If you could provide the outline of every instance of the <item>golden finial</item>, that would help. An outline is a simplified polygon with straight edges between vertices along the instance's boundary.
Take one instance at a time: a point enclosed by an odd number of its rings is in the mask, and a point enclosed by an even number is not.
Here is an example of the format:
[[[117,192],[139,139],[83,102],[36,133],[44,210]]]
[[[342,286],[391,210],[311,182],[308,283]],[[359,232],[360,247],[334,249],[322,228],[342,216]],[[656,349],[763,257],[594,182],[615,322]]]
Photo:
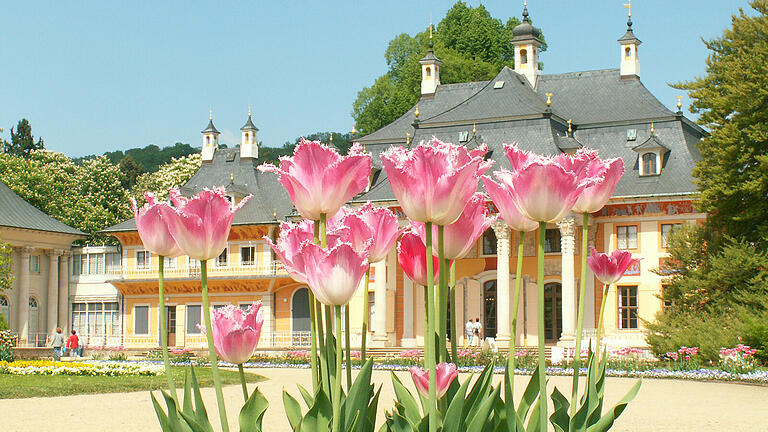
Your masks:
[[[209,111],[209,120],[212,120],[212,108],[210,108]]]
[[[572,134],[573,130],[572,129],[572,119],[568,119],[567,124],[568,122],[568,130],[569,134]]]
[[[678,96],[680,95],[676,96],[677,101],[677,105],[678,111],[680,111],[682,107],[682,101],[681,103],[682,96]]]
[[[357,134],[356,126],[357,125],[353,124],[353,129],[352,127],[351,133],[353,136]]]
[[[653,135],[655,131],[654,122],[651,122],[651,126],[650,131],[651,135]]]
[[[411,135],[410,132],[407,132],[406,135],[406,144],[409,148],[410,146]]]
[[[551,98],[553,95],[553,93],[549,92],[544,94],[547,96],[547,100],[546,103],[547,107],[550,107],[552,103]]]
[[[631,0],[628,0],[628,3],[623,5],[625,6],[624,7],[628,9],[628,17],[632,18],[630,17],[632,16],[631,9]]]
[[[330,143],[333,143],[333,132],[330,132]]]
[[[248,111],[248,116],[251,117],[251,107],[249,104]]]
[[[417,103],[414,113],[415,116],[418,120],[419,114],[420,116],[420,112],[419,109],[418,104]]]
[[[273,211],[273,219],[275,219],[276,221],[277,217],[276,208],[274,208]]]
[[[477,122],[473,122],[473,127],[472,131],[473,135],[476,135],[477,132],[476,123]]]

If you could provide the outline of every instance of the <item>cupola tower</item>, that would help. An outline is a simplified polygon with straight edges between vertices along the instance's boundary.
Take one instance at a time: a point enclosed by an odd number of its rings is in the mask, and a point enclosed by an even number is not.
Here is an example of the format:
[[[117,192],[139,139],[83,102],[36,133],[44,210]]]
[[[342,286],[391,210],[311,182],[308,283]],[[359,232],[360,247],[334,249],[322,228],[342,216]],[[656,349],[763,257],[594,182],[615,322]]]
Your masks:
[[[524,75],[528,81],[532,88],[536,88],[537,79],[540,74],[538,59],[539,47],[544,43],[540,38],[541,31],[532,25],[529,16],[527,8],[527,1],[525,1],[523,12],[523,22],[513,29],[513,37],[512,42],[514,46],[515,59],[514,60],[515,72]]]
[[[258,146],[257,133],[259,129],[253,124],[251,117],[251,110],[249,106],[247,123],[241,128],[242,133],[241,137],[240,154],[241,159],[245,159],[249,158],[256,159],[258,158]]]
[[[430,22],[429,33],[429,49],[427,54],[419,61],[422,66],[422,70],[421,93],[422,97],[429,96],[434,96],[437,88],[440,84],[439,72],[439,68],[442,63],[440,59],[435,56],[433,48],[433,40],[432,25]]]
[[[218,146],[218,139],[220,132],[215,127],[212,120],[212,109],[209,113],[209,123],[206,129],[201,132],[203,135],[202,160],[204,162],[210,162],[212,161],[216,150]]]
[[[630,3],[623,5],[629,9],[628,15],[627,30],[623,37],[618,40],[621,47],[621,51],[620,74],[621,78],[639,78],[640,74],[640,65],[638,55],[638,46],[642,43],[634,34],[632,28],[631,0]]]

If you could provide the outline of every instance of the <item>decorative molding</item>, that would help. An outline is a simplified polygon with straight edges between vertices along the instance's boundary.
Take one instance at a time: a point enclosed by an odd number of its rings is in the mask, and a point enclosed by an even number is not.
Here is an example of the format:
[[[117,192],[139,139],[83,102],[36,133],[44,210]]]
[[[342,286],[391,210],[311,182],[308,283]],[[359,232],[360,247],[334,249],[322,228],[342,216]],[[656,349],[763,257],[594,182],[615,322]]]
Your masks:
[[[575,221],[573,217],[567,217],[557,223],[560,230],[561,236],[561,253],[564,255],[568,254],[573,255],[575,248]]]
[[[498,240],[510,240],[510,230],[507,224],[502,220],[497,220],[491,224],[491,226]]]

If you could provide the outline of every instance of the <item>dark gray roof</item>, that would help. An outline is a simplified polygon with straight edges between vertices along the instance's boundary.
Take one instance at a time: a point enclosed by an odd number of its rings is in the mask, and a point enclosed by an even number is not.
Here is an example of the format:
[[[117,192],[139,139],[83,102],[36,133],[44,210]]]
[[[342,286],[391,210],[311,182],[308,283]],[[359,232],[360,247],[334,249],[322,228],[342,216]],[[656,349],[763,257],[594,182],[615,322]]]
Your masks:
[[[642,43],[634,34],[632,30],[632,22],[630,16],[627,23],[627,30],[625,34],[618,40],[621,43],[636,43],[638,46]]]
[[[254,131],[258,131],[259,129],[253,124],[250,113],[247,120],[247,121],[244,126],[239,130],[243,131],[250,130]]]
[[[662,150],[669,151],[670,149],[665,145],[663,143],[654,133],[649,138],[642,143],[632,148],[634,151],[639,152],[646,150],[656,150],[660,149]]]
[[[77,236],[85,236],[86,234],[55,219],[30,204],[14,192],[4,183],[0,180],[0,226],[50,232],[69,234]]]
[[[571,135],[567,135],[563,136],[557,135],[556,138],[558,148],[564,152],[571,152],[578,149],[584,147],[581,143]]]
[[[435,56],[433,49],[431,39],[430,41],[430,45],[429,49],[427,53],[420,61],[421,64],[434,63],[442,64],[440,63],[442,63],[440,59]]]
[[[200,132],[203,133],[213,133],[217,134],[221,133],[215,128],[211,117],[211,119],[209,119],[209,123],[206,129]]]

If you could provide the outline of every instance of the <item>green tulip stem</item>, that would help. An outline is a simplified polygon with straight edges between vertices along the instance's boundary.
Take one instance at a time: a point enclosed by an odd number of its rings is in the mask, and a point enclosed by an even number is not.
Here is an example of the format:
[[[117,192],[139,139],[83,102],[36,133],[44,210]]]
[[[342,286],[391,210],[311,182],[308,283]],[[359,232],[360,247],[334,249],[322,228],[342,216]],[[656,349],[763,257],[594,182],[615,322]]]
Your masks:
[[[436,362],[435,349],[435,295],[434,284],[432,242],[432,222],[426,222],[426,251],[425,255],[426,261],[427,285],[426,289],[427,293],[427,297],[425,307],[428,311],[427,331],[425,333],[425,365],[428,370],[428,381],[429,385],[428,398],[428,412],[429,432],[437,432]]]
[[[539,424],[541,428],[546,429],[547,421],[547,398],[545,368],[545,344],[544,301],[544,247],[546,227],[546,222],[539,222],[538,263],[538,272],[537,276],[538,288],[538,348],[539,396],[539,413],[540,415]]]
[[[604,312],[606,304],[606,299],[609,291],[610,285],[608,284],[604,284],[603,297],[602,295],[598,324],[597,332],[596,337],[596,354],[598,359],[600,358],[601,348],[600,350],[602,332],[603,326]]]
[[[164,256],[158,256],[159,262],[158,270],[159,286],[158,294],[159,300],[159,306],[160,334],[162,350],[162,354],[165,367],[165,373],[168,381],[169,391],[174,401],[178,400],[170,363],[168,348],[166,321],[166,314],[164,296]]]
[[[352,362],[351,357],[350,334],[350,312],[349,303],[344,305],[344,321],[345,343],[346,366],[347,392],[348,392],[352,385]]]
[[[238,367],[241,383],[244,399],[246,403],[248,399],[248,392],[247,388],[245,375],[243,365],[238,363]]]
[[[572,392],[570,408],[571,417],[575,414],[577,406],[580,368],[581,364],[581,350],[584,315],[584,310],[586,295],[587,263],[588,231],[589,213],[583,213],[582,234],[581,238],[582,244],[581,252],[580,283],[580,288],[578,300],[579,304],[578,309],[577,326],[575,338],[575,348],[573,362],[573,371]]]
[[[325,344],[326,350],[325,370],[327,377],[325,380],[324,385],[326,382],[329,396],[333,390],[333,383],[334,379],[341,372],[337,369],[332,371],[332,362],[341,355],[338,351],[334,353],[334,357],[331,356],[333,343],[333,316],[331,306],[326,305],[324,310],[326,328],[325,332],[326,340]],[[324,250],[327,246],[327,215],[324,213],[320,213],[319,228],[320,245]]]
[[[445,264],[444,253],[444,226],[438,224],[438,252],[439,274],[439,285],[437,302],[438,310],[437,316],[438,338],[438,354],[439,362],[445,362],[447,351],[446,347],[447,325],[447,311],[449,294],[447,284],[447,268]]]
[[[368,329],[369,317],[369,295],[368,288],[369,290],[370,270],[370,263],[365,274],[365,279],[363,295],[363,315],[361,349],[361,359],[364,363],[366,359],[366,345]]]
[[[513,304],[512,319],[510,329],[510,343],[508,363],[509,377],[509,383],[510,394],[506,395],[508,399],[514,397],[514,373],[516,365],[515,351],[517,318],[518,314],[519,298],[521,283],[525,232],[521,231],[519,240],[517,258],[516,268],[515,287],[513,295]]]
[[[333,432],[339,432],[340,430],[341,391],[341,371],[342,357],[341,353],[342,348],[341,335],[342,322],[341,311],[341,306],[335,306],[336,338],[336,353],[335,357],[336,361],[335,382],[333,388]]]
[[[207,260],[200,260],[201,272],[201,281],[203,305],[203,313],[204,317],[207,341],[213,379],[215,387],[220,420],[223,432],[229,432],[227,417],[222,388],[218,367],[218,361],[215,349],[211,319],[211,315],[208,291],[207,274]]]
[[[455,261],[450,264],[450,306],[450,320],[452,328],[451,329],[451,355],[453,364],[458,364],[457,341],[458,337],[456,315],[456,294],[455,290],[456,284],[456,276]]]
[[[318,386],[326,382],[327,370],[323,370],[325,363],[325,354],[324,335],[322,323],[322,311],[320,303],[316,300],[312,291],[308,288],[309,294],[311,335],[311,350],[312,354],[310,358],[313,378],[313,391],[317,392]],[[320,227],[318,223],[314,223],[314,244],[320,244]],[[318,363],[318,347],[320,359]]]

